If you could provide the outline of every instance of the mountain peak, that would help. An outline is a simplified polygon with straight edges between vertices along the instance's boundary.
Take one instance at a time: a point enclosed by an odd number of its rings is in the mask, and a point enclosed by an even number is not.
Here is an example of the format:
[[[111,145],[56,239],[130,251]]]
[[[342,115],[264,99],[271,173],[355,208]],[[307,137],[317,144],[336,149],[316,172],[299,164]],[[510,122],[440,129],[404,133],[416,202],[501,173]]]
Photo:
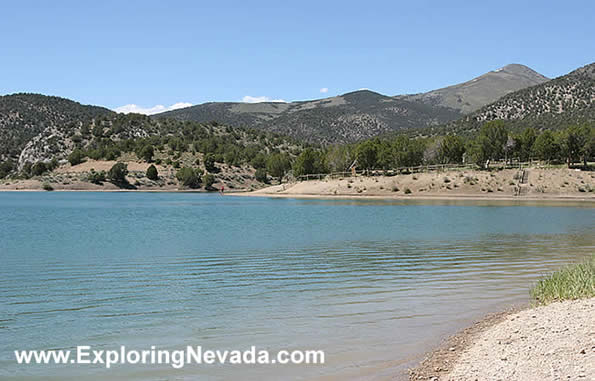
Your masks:
[[[489,72],[463,83],[431,91],[427,93],[412,95],[411,98],[429,104],[448,107],[466,113],[472,112],[487,104],[489,104],[509,93],[528,87],[540,84],[549,80],[548,78],[536,72],[525,65],[513,63]]]
[[[507,73],[524,77],[536,81],[540,81],[542,82],[550,79],[546,77],[527,66],[522,64],[512,63],[489,73]]]
[[[529,127],[541,129],[548,128],[558,128],[572,124],[578,124],[594,120],[594,110],[592,106],[592,101],[595,88],[595,62],[567,74],[537,85],[527,87],[508,94],[496,101],[483,107],[475,112],[452,124],[459,131],[479,129],[481,125],[487,121],[498,119],[508,121],[509,125],[525,128]],[[524,74],[516,74],[515,78],[528,78]],[[500,73],[492,73],[494,78]],[[505,68],[500,72],[504,73]]]
[[[496,72],[501,70],[508,71],[519,71],[528,70],[526,69],[533,71],[532,69],[525,65],[516,63],[512,63],[507,65],[499,69],[495,70]]]
[[[380,101],[385,99],[389,99],[391,98],[379,93],[372,91],[368,89],[361,89],[355,91],[343,94],[341,97],[350,103],[372,103]]]

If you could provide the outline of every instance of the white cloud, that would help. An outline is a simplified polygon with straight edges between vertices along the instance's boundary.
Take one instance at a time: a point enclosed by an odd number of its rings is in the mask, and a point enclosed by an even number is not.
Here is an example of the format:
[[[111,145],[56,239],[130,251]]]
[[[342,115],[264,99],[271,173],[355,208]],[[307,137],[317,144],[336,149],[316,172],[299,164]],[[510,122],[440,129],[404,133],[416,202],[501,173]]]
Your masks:
[[[257,97],[249,96],[245,96],[242,98],[242,102],[249,103],[254,103],[271,102],[286,103],[286,101],[282,99],[270,99],[269,97],[263,96],[255,96]]]
[[[320,89],[320,93],[326,93],[328,92],[328,88],[325,87]]]
[[[152,107],[147,108],[139,106],[135,104],[129,104],[115,108],[114,111],[121,113],[136,113],[150,115],[173,110],[188,107],[193,105],[191,103],[183,102],[179,102],[167,107],[163,105],[156,105]]]
[[[168,110],[172,110],[189,107],[192,106],[192,103],[184,102],[179,102],[172,105],[168,108]]]

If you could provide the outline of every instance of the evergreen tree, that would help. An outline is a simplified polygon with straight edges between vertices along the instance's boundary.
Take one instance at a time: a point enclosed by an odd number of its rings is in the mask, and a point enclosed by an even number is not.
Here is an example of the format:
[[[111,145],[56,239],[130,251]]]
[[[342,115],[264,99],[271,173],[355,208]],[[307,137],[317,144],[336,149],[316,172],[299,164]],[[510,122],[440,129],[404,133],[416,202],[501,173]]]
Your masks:
[[[291,167],[291,162],[289,158],[286,154],[277,153],[270,156],[267,161],[267,170],[270,175],[279,179],[279,182],[281,182],[282,178]]]
[[[153,165],[149,166],[146,172],[146,177],[151,180],[158,180],[159,178],[157,168],[154,166],[156,165]]]
[[[119,162],[115,164],[114,164],[109,171],[108,174],[109,179],[116,184],[126,184],[127,182],[126,175],[127,177],[128,172],[127,165],[123,163]]]

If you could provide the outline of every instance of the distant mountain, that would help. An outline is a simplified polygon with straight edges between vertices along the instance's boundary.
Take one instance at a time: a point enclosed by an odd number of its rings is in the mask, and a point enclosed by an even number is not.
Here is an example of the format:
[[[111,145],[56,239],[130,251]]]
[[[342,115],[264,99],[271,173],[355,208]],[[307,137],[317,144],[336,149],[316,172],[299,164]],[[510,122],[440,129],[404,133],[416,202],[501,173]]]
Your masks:
[[[453,108],[466,114],[475,111],[483,106],[491,103],[509,93],[528,87],[540,84],[548,81],[549,79],[526,66],[518,64],[510,64],[499,69],[492,71],[466,82],[421,94],[403,96],[400,98],[415,101],[420,101],[429,104]]]
[[[171,117],[181,120],[189,120],[202,122],[215,121],[234,126],[244,126],[277,132],[313,142],[330,143],[340,143],[351,142],[393,131],[439,125],[458,119],[465,113],[487,104],[510,92],[547,81],[547,78],[522,65],[509,65],[501,69],[487,73],[471,81],[422,94],[406,95],[390,97],[367,90],[361,90],[334,97],[316,100],[287,103],[250,103],[216,102],[203,104],[158,114],[154,118]]]
[[[478,129],[484,122],[497,119],[508,121],[509,125],[521,127],[533,127],[539,129],[550,129],[563,128],[571,124],[595,121],[595,63],[591,63],[568,74],[538,85],[530,87],[508,94],[500,99],[450,124],[446,128],[458,132],[471,132]],[[442,133],[443,127],[436,127],[436,133]]]
[[[339,96],[317,100],[286,103],[275,103],[271,102],[261,103],[208,103],[158,114],[153,117],[160,118],[164,117],[202,122],[214,121],[234,126],[245,126],[275,132],[318,143],[341,142],[349,142],[377,135],[391,130],[438,124],[458,118],[461,114],[453,109],[393,98],[366,90],[361,90]]]

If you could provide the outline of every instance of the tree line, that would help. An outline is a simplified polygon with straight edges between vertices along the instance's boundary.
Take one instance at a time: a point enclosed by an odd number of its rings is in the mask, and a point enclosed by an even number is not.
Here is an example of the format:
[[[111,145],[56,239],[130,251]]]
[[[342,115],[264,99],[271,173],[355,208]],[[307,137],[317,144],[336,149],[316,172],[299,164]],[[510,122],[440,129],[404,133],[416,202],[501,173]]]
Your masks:
[[[82,132],[94,137],[81,136],[80,143],[67,158],[71,165],[79,164],[87,158],[99,160],[116,160],[123,153],[135,153],[138,158],[150,163],[170,165],[178,169],[176,176],[182,185],[192,188],[202,186],[209,187],[214,183],[218,165],[241,166],[250,166],[255,169],[254,178],[265,183],[271,178],[280,180],[291,171],[296,178],[301,175],[347,171],[354,162],[358,170],[386,170],[394,168],[436,164],[476,164],[481,168],[488,168],[491,161],[519,161],[538,160],[550,163],[566,163],[570,165],[579,162],[586,166],[595,154],[595,123],[589,123],[571,126],[557,131],[530,128],[510,130],[505,122],[497,120],[484,123],[475,135],[451,135],[427,137],[414,137],[404,134],[391,137],[378,137],[351,144],[333,145],[325,147],[309,146],[287,141],[282,137],[254,131],[239,130],[221,126],[205,126],[198,123],[186,122],[175,130],[165,130],[163,134],[144,137],[115,140],[105,136],[99,129]],[[24,176],[37,176],[56,167],[59,163],[55,158],[49,162],[26,163],[20,173]],[[184,152],[201,153],[203,158],[202,169],[198,158],[192,167],[183,166],[179,159]],[[8,161],[0,164],[0,179],[15,171],[15,163]],[[158,151],[167,154],[155,159]],[[86,145],[81,144],[84,139],[91,139]],[[151,177],[156,178],[156,174],[151,170]]]
[[[561,130],[554,131],[550,130],[539,131],[534,128],[513,131],[508,128],[505,122],[497,120],[485,123],[477,134],[466,136],[451,135],[430,137],[412,137],[407,135],[385,138],[375,138],[352,144],[331,146],[320,152],[307,149],[296,159],[293,167],[295,176],[318,173],[347,171],[354,162],[358,169],[369,170],[385,170],[394,168],[436,164],[476,164],[481,168],[488,168],[490,162],[505,160],[509,163],[513,160],[524,162],[531,160],[537,160],[549,163],[566,163],[570,166],[580,161],[585,167],[588,160],[592,160],[595,154],[595,124],[591,123],[579,125],[573,125]]]

